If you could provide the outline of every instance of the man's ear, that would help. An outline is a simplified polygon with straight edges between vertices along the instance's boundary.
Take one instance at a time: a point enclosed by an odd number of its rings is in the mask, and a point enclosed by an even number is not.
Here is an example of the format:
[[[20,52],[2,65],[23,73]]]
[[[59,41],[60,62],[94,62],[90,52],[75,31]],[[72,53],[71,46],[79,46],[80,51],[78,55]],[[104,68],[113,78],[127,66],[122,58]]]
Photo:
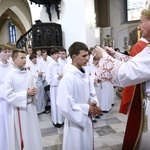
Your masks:
[[[13,63],[15,60],[15,58],[12,58]]]
[[[72,60],[74,61],[76,57],[76,55],[74,53],[72,56]]]

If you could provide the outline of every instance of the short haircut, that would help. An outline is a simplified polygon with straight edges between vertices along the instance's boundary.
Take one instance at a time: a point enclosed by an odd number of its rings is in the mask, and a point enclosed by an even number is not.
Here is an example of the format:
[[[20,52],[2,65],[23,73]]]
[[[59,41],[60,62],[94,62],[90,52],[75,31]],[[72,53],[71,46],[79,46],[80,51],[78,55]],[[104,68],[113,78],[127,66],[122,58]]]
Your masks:
[[[70,58],[71,56],[71,59],[73,54],[78,55],[82,49],[83,50],[90,52],[89,51],[89,50],[86,44],[85,44],[81,42],[75,42],[69,47],[68,51],[69,51]]]
[[[42,50],[42,54],[44,53],[48,53],[47,52],[46,50]]]
[[[67,52],[66,49],[62,48],[63,49],[59,49],[59,52],[65,52],[66,53]]]
[[[17,58],[18,57],[18,53],[21,53],[26,54],[26,52],[24,50],[20,49],[15,49],[12,53],[12,58]]]
[[[52,48],[50,52],[50,55],[52,55],[60,52],[59,51],[57,48]]]
[[[31,54],[29,57],[30,61],[31,60],[38,57],[37,56],[36,54]]]

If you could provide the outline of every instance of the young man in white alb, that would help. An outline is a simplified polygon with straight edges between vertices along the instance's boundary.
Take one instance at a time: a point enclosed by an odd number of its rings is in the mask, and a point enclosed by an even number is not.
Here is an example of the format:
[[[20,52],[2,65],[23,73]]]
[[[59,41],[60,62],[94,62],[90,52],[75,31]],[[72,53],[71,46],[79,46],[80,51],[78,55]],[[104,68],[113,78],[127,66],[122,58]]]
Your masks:
[[[6,100],[5,99],[4,81],[5,76],[7,75],[11,67],[10,63],[8,62],[9,58],[9,52],[10,52],[7,46],[5,45],[0,45],[0,139],[1,143],[0,146],[0,150],[8,150],[10,149],[9,144],[9,139],[8,124],[9,126],[8,119],[8,104]]]
[[[14,65],[6,76],[4,82],[5,98],[9,105],[8,117],[9,125],[8,129],[9,133],[9,145],[11,150],[42,150],[42,143],[41,134],[40,130],[39,125],[35,103],[37,100],[36,96],[37,92],[37,89],[34,78],[31,72],[24,67],[26,63],[26,55],[25,51],[21,50],[14,50],[12,56],[12,60],[13,58]]]
[[[50,53],[53,60],[48,66],[46,72],[46,80],[47,82],[50,86],[50,91],[51,107],[51,118],[54,126],[60,128],[64,123],[64,118],[61,113],[60,110],[56,104],[57,91],[59,83],[63,75],[63,67],[59,64],[58,60],[59,56],[59,50],[55,48],[53,48]]]
[[[68,70],[64,75],[60,82],[59,86],[58,87],[57,100],[57,104],[62,113],[65,117],[64,133],[63,138],[63,150],[93,150],[94,146],[93,139],[93,134],[92,115],[100,114],[101,112],[100,108],[97,105],[98,103],[94,88],[93,83],[89,78],[85,72],[83,66],[87,66],[86,65],[89,59],[88,47],[83,43],[81,42],[75,42],[70,46],[69,51],[70,56],[72,60],[72,64],[70,64]]]
[[[37,63],[37,58],[36,54],[31,54],[29,58],[31,60],[30,69],[30,70],[32,73],[36,82],[38,90],[37,95],[38,100],[36,104],[37,114],[41,114],[41,113],[45,112],[46,100],[45,102],[44,93],[44,87],[43,82],[45,78],[45,76],[43,76],[43,71],[42,73],[41,69]]]

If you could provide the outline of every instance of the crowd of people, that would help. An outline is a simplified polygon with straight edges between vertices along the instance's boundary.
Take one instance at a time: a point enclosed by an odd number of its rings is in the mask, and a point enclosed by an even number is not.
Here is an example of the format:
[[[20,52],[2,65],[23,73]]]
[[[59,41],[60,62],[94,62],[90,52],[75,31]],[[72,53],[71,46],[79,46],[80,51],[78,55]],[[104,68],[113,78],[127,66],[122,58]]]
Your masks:
[[[90,52],[87,47],[84,43],[80,42],[75,42],[73,48],[71,55],[67,56],[67,52],[63,47],[62,49],[52,48],[49,56],[46,50],[37,50],[34,52],[31,48],[27,49],[27,53],[23,50],[13,49],[9,46],[4,44],[0,45],[1,80],[0,85],[1,112],[1,116],[2,120],[1,124],[2,128],[1,127],[2,131],[0,135],[0,139],[4,141],[0,148],[8,150],[10,147],[15,150],[20,149],[28,149],[26,150],[35,149],[42,149],[41,136],[40,130],[38,124],[38,119],[37,115],[45,113],[46,101],[44,87],[50,84],[50,89],[49,94],[51,111],[50,113],[53,125],[58,128],[63,127],[66,117],[62,110],[62,104],[59,108],[59,96],[61,97],[61,101],[64,105],[65,103],[64,86],[62,91],[58,90],[59,83],[64,75],[71,71],[76,66],[79,71],[82,67],[83,71],[83,77],[86,76],[85,80],[81,85],[83,84],[84,88],[76,93],[80,97],[83,93],[84,98],[83,102],[78,101],[77,103],[75,98],[74,104],[79,105],[77,110],[76,106],[72,111],[76,111],[82,109],[81,114],[83,115],[81,118],[85,120],[85,116],[94,122],[96,122],[95,118],[99,119],[102,111],[106,113],[111,109],[114,102],[113,84],[108,83],[100,80],[95,73],[96,68],[98,64],[99,60],[94,57],[91,50]],[[87,54],[82,58],[87,58],[83,65],[80,59],[74,59],[73,56],[78,56],[82,50],[82,48],[85,48]],[[93,114],[94,108],[99,112]],[[80,119],[80,115],[76,118],[83,122]],[[78,51],[74,54],[76,47]],[[34,140],[31,144],[32,137]],[[74,113],[71,113],[75,118]],[[66,99],[68,96],[66,92],[66,94]],[[56,103],[58,98],[58,104]],[[86,105],[85,108],[82,106]],[[72,89],[74,87],[69,87]],[[91,128],[92,126],[92,121],[91,123]],[[91,135],[92,133],[92,129],[91,130]],[[75,66],[73,64],[74,61]],[[84,111],[86,111],[86,115]]]
[[[58,128],[62,127],[64,124],[63,141],[63,150],[90,150],[94,149],[93,134],[93,123],[95,118],[99,118],[102,113],[108,113],[114,103],[114,90],[113,86],[126,87],[124,93],[130,91],[129,97],[124,97],[128,94],[124,94],[121,104],[120,111],[128,115],[128,119],[122,148],[124,150],[141,149],[148,150],[150,147],[149,137],[150,139],[150,100],[150,69],[149,65],[150,61],[149,57],[150,46],[148,45],[150,41],[150,11],[149,7],[141,11],[141,18],[138,28],[141,32],[142,36],[141,40],[131,48],[130,56],[120,53],[118,49],[113,49],[109,47],[102,48],[97,46],[89,50],[87,44],[80,42],[74,42],[68,49],[69,56],[67,56],[67,52],[64,48],[60,49],[55,48],[55,47],[50,50],[50,55],[47,55],[47,50],[37,50],[34,52],[30,47],[27,51],[14,49],[4,44],[0,45],[0,101],[0,138],[1,142],[0,146],[0,150],[42,150],[42,145],[41,134],[38,121],[38,115],[45,112],[46,100],[44,88],[46,85],[50,86],[50,90],[49,95],[51,104],[51,110],[50,114],[54,126]]]
[[[33,149],[42,150],[41,131],[40,133],[39,125],[35,103],[38,101],[36,96],[37,94],[37,88],[35,80],[33,75],[32,72],[25,68],[26,60],[26,52],[22,50],[15,50],[12,52],[11,59],[9,59],[12,49],[6,45],[1,45],[0,48],[0,68],[1,72],[0,91],[0,108],[1,106],[0,113],[1,118],[0,125],[1,126],[0,133],[0,139],[2,142],[0,145],[0,149],[3,150],[20,150],[27,149],[25,150]]]

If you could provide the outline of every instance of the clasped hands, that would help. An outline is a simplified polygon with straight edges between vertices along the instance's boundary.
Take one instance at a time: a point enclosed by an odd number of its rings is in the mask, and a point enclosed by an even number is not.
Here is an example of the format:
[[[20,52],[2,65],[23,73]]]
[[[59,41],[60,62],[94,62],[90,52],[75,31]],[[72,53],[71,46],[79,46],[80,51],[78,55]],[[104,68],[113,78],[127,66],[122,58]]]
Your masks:
[[[114,49],[106,46],[105,48],[104,46],[104,49],[99,46],[96,46],[94,50],[93,49],[93,53],[94,57],[95,57],[99,59],[101,59],[103,57],[103,53],[106,53],[113,57],[116,52]]]
[[[28,88],[27,93],[28,95],[33,96],[37,95],[38,90],[37,87],[32,87],[34,88]]]
[[[101,114],[102,110],[99,108],[95,102],[91,102],[89,105],[89,115],[97,115]]]

